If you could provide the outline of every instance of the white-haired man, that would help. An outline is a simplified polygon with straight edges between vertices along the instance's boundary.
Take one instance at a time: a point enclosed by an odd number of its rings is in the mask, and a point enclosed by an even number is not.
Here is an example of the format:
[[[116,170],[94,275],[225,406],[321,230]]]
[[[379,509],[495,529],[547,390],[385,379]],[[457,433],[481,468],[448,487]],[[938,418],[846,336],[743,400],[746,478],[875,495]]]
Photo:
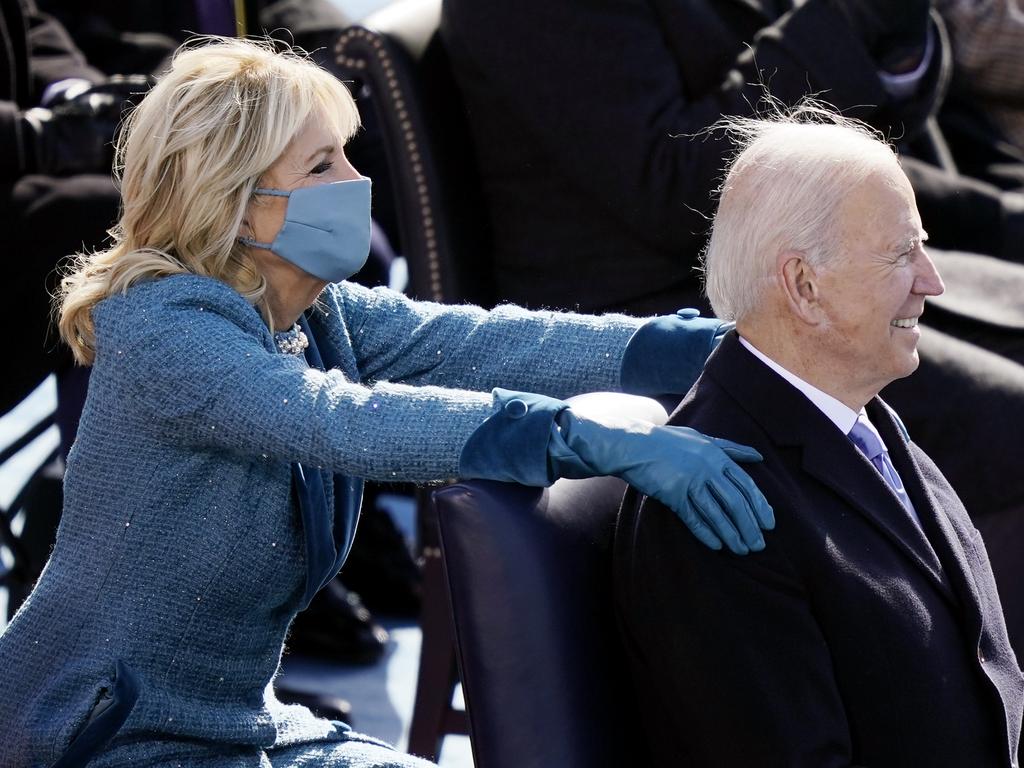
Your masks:
[[[881,388],[917,368],[918,321],[928,297],[942,293],[943,284],[927,253],[913,192],[892,151],[861,126],[819,114],[814,122],[802,116],[732,124],[743,148],[728,172],[705,261],[706,290],[717,315],[737,321],[736,332],[726,337],[672,421],[753,446],[766,458],[750,472],[774,508],[778,523],[764,551],[740,558],[699,548],[656,501],[632,496],[624,503],[615,541],[616,601],[656,765],[817,768],[859,765],[872,768],[1016,766],[1024,697],[1024,680],[1009,642],[985,547],[955,493],[932,462],[907,436],[898,418],[876,395]]]

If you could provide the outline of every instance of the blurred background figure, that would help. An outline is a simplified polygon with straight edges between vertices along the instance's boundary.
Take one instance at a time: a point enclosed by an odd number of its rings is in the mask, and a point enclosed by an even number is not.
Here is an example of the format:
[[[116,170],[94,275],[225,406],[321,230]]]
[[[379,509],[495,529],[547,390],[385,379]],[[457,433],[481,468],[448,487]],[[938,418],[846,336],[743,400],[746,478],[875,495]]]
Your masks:
[[[53,272],[62,259],[78,249],[101,246],[117,213],[118,195],[109,176],[113,154],[111,142],[127,100],[148,89],[146,77],[110,77],[90,65],[60,23],[38,10],[33,0],[16,0],[2,4],[3,70],[7,74],[0,86],[0,129],[4,138],[0,152],[0,214],[12,256],[8,290],[2,309],[6,327],[18,330],[18,340],[0,391],[0,413],[11,408],[63,362],[56,337],[49,334],[49,291],[54,287]]]
[[[4,42],[0,55],[5,76],[0,85],[0,222],[6,238],[9,270],[0,312],[4,326],[12,329],[13,339],[0,389],[0,414],[8,412],[54,371],[59,394],[57,417],[64,455],[73,441],[89,374],[74,367],[50,324],[50,295],[57,283],[57,271],[64,259],[78,250],[102,247],[119,208],[119,195],[111,180],[112,141],[125,106],[150,87],[146,76],[106,74],[90,64],[60,23],[39,9],[33,0],[11,0],[0,3],[0,33]],[[47,558],[61,508],[60,468],[38,478],[27,497],[25,522],[21,537],[25,558],[21,582],[9,595],[11,612],[35,579]]]
[[[493,230],[494,273],[500,298],[529,304],[652,312],[700,299],[694,262],[706,239],[712,197],[731,144],[703,133],[720,115],[750,115],[765,107],[765,92],[787,105],[811,93],[876,127],[899,143],[934,245],[1021,260],[1024,252],[1019,219],[1004,207],[991,178],[965,179],[948,171],[949,155],[932,116],[940,110],[949,76],[950,52],[941,21],[931,15],[929,2],[886,3],[869,0],[761,0],[749,3],[702,0],[630,0],[599,9],[579,0],[528,0],[514,5],[493,0],[445,0],[441,27],[467,104]],[[1021,185],[1023,169],[1000,168],[1004,185]]]
[[[986,120],[990,121],[989,134],[992,143],[1001,145],[1008,141],[1014,149],[1002,148],[1005,153],[1017,152],[1024,158],[1024,9],[1018,0],[936,0],[936,7],[946,22],[953,54],[953,73],[949,100],[963,101],[964,112],[973,113],[976,123],[984,126]]]

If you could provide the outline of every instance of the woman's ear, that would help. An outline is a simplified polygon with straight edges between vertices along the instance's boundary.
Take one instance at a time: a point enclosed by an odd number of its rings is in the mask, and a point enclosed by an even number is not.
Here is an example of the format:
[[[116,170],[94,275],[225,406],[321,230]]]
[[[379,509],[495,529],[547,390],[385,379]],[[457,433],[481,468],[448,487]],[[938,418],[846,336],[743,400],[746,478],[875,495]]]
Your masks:
[[[256,199],[250,198],[243,212],[243,216],[239,225],[237,233],[238,237],[254,239],[255,237],[254,231],[251,223],[252,219],[253,207]]]
[[[779,254],[776,264],[776,273],[783,296],[792,312],[799,318],[809,325],[818,325],[824,318],[821,300],[821,285],[819,277],[802,252],[790,250]]]

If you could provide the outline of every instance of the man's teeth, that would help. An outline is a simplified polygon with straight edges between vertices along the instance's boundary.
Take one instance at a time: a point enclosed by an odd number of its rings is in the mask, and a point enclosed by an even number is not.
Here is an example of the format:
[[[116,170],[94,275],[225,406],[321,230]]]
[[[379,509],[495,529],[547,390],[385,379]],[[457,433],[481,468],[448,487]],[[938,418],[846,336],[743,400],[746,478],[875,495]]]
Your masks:
[[[918,322],[918,318],[912,318],[898,319],[891,322],[891,325],[896,327],[903,328],[912,328],[917,326]]]

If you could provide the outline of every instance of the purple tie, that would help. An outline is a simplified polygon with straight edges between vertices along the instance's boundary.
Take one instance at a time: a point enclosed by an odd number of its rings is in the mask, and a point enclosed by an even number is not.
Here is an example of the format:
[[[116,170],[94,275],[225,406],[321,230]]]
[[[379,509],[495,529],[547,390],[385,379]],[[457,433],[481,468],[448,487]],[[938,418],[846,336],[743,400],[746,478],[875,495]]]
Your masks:
[[[899,499],[918,525],[920,524],[912,503],[894,466],[878,435],[866,420],[862,413],[848,435],[851,441],[872,463]]]

